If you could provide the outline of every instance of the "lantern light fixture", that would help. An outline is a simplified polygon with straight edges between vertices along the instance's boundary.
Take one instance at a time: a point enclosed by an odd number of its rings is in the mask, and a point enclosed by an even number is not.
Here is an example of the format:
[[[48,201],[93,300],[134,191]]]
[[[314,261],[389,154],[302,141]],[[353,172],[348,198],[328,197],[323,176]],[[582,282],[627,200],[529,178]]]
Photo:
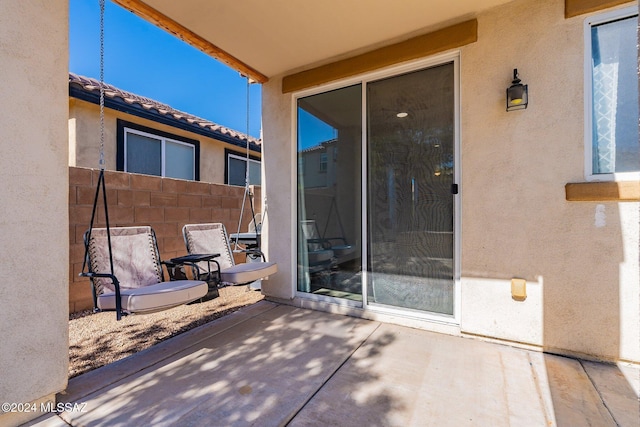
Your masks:
[[[528,85],[523,85],[518,77],[518,73],[517,69],[513,69],[513,76],[512,85],[507,89],[506,94],[506,111],[512,111],[517,110],[526,109],[528,104]]]

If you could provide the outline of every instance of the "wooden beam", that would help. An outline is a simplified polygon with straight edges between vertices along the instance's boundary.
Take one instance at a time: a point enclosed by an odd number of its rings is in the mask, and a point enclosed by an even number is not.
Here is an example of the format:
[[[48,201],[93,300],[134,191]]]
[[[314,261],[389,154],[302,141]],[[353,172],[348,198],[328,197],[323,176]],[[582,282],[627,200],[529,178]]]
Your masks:
[[[629,3],[629,0],[565,0],[565,18],[570,18],[584,14],[598,11],[607,8],[628,3]]]
[[[228,53],[192,31],[163,14],[140,0],[113,0],[113,2],[139,16],[143,19],[163,29],[205,53],[222,62],[258,83],[264,83],[268,81],[268,77]]]
[[[629,202],[636,202],[640,201],[640,181],[627,181],[623,182],[596,182],[574,183],[569,183],[565,185],[566,197],[566,201],[606,201]]]
[[[287,93],[304,89],[314,86],[371,71],[406,61],[425,57],[469,44],[477,41],[477,20],[473,19],[434,32],[412,38],[408,40],[384,47],[349,58],[283,77],[282,92]]]

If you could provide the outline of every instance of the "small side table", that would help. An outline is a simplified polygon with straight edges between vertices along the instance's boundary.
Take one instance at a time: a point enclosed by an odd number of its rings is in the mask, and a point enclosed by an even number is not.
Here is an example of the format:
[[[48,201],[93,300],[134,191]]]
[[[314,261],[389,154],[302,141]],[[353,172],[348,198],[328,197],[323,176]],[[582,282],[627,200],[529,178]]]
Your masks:
[[[163,262],[167,267],[171,279],[186,279],[186,275],[181,267],[189,265],[193,268],[196,280],[203,280],[207,282],[208,286],[208,293],[199,301],[204,302],[216,298],[219,294],[217,287],[219,280],[219,271],[211,272],[211,261],[215,262],[215,258],[219,257],[220,253],[212,253],[210,254],[190,254],[183,256],[173,258]],[[200,267],[196,264],[200,262],[207,262],[207,273],[199,274]]]

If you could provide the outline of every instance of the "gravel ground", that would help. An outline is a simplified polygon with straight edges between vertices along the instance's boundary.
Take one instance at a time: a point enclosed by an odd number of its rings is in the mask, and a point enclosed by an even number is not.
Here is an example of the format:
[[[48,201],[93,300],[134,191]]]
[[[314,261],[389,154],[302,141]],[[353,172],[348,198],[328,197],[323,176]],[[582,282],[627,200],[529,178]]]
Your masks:
[[[69,328],[69,354],[70,360],[69,379],[83,373],[124,358],[174,336],[255,303],[264,298],[259,291],[250,290],[245,286],[220,288],[220,297],[201,303],[180,306],[172,309],[150,314],[125,316],[117,322],[115,312],[93,313],[91,310],[70,315]]]

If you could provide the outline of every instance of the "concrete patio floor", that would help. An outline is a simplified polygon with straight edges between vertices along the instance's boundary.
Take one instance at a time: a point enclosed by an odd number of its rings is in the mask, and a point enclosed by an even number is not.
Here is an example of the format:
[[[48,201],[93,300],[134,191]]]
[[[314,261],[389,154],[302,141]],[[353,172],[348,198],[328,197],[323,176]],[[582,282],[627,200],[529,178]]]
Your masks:
[[[45,416],[28,425],[41,427],[102,426],[390,426],[640,426],[640,368],[636,365],[623,364],[613,365],[578,360],[467,338],[455,337],[383,323],[308,310],[264,301],[171,339],[126,359],[72,379],[66,392],[59,396],[59,402],[69,403],[70,412]]]

